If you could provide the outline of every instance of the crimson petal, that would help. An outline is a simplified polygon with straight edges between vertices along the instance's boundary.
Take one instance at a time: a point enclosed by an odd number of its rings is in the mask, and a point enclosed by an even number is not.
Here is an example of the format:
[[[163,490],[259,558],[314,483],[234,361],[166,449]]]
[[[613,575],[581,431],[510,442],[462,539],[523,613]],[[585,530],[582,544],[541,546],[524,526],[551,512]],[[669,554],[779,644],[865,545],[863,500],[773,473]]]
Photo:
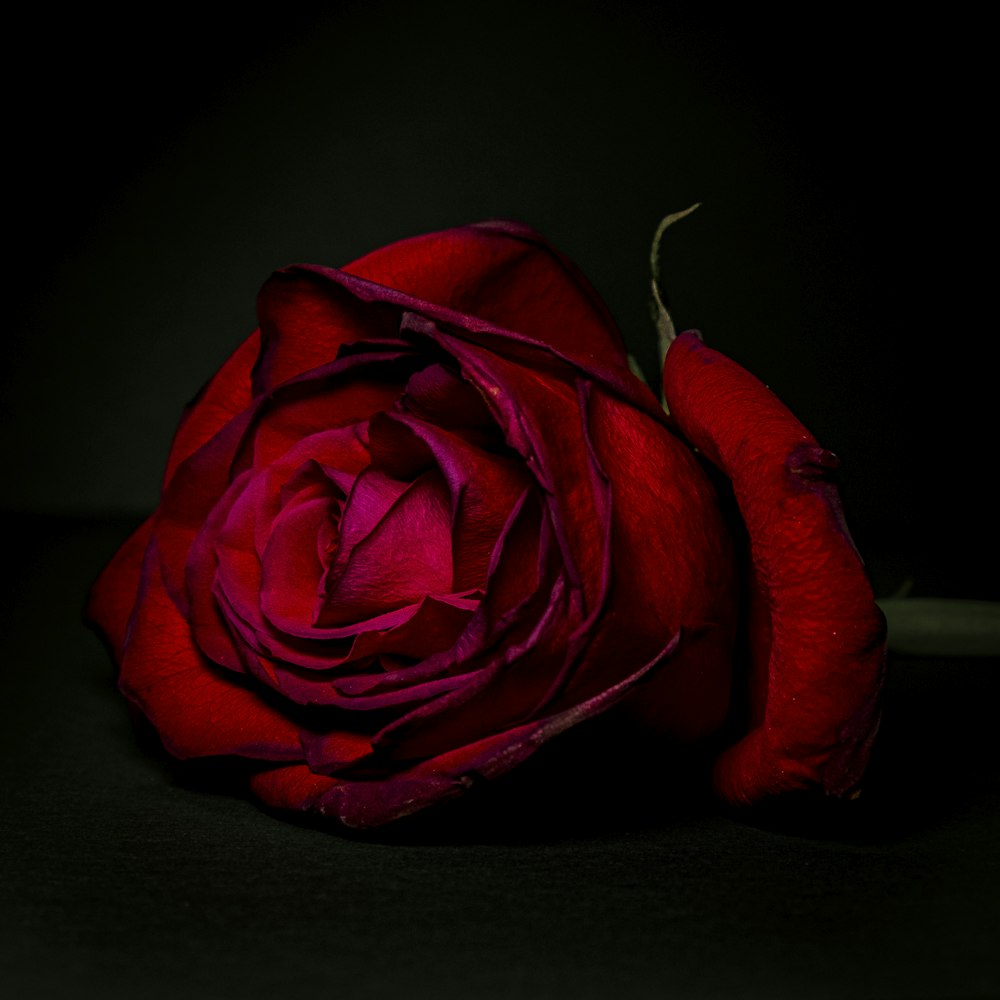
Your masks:
[[[601,366],[625,364],[623,341],[606,306],[577,268],[530,228],[511,222],[488,222],[419,236],[384,247],[346,266],[341,272],[295,267],[276,272],[265,284],[257,300],[263,347],[254,375],[255,392],[263,392],[334,357],[341,346],[355,340],[394,336],[397,327],[392,312],[381,305],[366,307],[355,289],[365,281],[398,290],[390,300],[434,304],[433,311],[479,318],[492,326],[515,330],[554,349],[580,355]],[[310,270],[333,276],[343,287],[316,281]]]
[[[754,571],[760,583],[750,617],[770,626],[764,641],[756,644],[750,684],[764,711],[756,727],[718,760],[714,776],[715,788],[730,802],[748,804],[781,792],[817,788],[834,797],[852,794],[862,776],[877,729],[885,658],[885,623],[843,519],[839,497],[828,473],[835,461],[767,387],[729,359],[704,345],[695,333],[678,336],[666,354],[663,386],[672,417],[689,440],[730,477],[749,536]]]
[[[194,644],[188,623],[168,594],[161,578],[156,540],[147,547],[137,604],[130,623],[129,639],[124,652],[119,680],[121,691],[142,710],[158,731],[166,749],[179,758],[229,754],[275,760],[296,760],[302,757],[298,727],[246,687],[227,678],[204,657]]]
[[[448,593],[452,587],[451,511],[446,488],[440,473],[433,470],[421,476],[393,501],[384,515],[365,537],[356,542],[349,551],[342,571],[329,581],[322,615],[317,623],[325,626],[345,624],[419,601],[424,595]],[[344,535],[349,530],[345,516]],[[342,535],[341,550],[346,548]]]

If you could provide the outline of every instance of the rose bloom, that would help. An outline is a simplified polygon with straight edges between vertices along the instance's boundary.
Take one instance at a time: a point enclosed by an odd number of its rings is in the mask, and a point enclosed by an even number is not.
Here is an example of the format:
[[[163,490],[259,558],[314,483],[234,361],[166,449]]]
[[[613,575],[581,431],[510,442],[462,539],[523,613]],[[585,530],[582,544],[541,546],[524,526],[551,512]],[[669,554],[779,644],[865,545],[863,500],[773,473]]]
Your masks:
[[[884,657],[884,624],[842,519],[827,454],[764,386],[689,332],[670,346],[663,371],[669,417],[647,386],[630,372],[624,343],[604,305],[574,266],[525,226],[485,223],[405,240],[339,269],[299,265],[274,273],[258,295],[259,328],[226,362],[184,413],[169,455],[159,507],[118,552],[93,588],[87,614],[114,651],[122,693],[150,720],[171,755],[246,759],[251,791],[271,807],[320,813],[353,827],[374,827],[456,795],[519,764],[549,739],[616,706],[665,740],[694,741],[720,732],[737,702],[749,708],[714,771],[715,787],[732,803],[751,803],[798,789],[844,797],[856,790],[874,738]]]

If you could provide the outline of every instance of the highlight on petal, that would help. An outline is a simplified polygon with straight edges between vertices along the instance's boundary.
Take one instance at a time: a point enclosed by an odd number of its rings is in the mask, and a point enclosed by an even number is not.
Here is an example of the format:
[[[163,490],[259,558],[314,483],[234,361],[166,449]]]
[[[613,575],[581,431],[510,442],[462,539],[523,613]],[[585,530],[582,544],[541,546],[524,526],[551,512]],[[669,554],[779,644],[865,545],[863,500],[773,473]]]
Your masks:
[[[679,335],[667,352],[664,369],[664,390],[672,417],[687,438],[729,477],[748,533],[752,561],[750,702],[755,708],[750,732],[721,756],[714,773],[715,788],[730,802],[746,805],[785,791],[817,789],[831,796],[850,796],[858,789],[878,726],[885,657],[885,626],[860,559],[844,523],[839,497],[829,475],[836,462],[767,387],[728,358],[704,345],[694,332]]]

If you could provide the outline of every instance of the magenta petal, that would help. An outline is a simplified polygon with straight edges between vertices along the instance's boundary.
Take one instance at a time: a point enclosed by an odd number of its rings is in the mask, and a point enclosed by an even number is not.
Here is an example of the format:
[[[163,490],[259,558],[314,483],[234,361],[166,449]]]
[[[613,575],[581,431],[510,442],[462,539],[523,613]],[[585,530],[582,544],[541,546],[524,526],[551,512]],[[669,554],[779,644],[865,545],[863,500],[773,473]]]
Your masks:
[[[380,420],[372,430],[373,461],[380,461],[386,431],[390,425],[405,426],[410,433],[404,437],[420,439],[433,456],[447,481],[453,508],[456,512],[453,533],[454,587],[460,590],[480,586],[485,581],[492,551],[514,507],[531,481],[522,463],[508,456],[495,454],[478,447],[459,435],[406,415],[397,414],[390,420]]]
[[[409,380],[397,408],[399,412],[459,435],[474,443],[503,443],[499,430],[482,395],[477,388],[443,365],[435,364],[416,372]]]
[[[429,594],[448,593],[452,588],[451,515],[447,491],[439,474],[433,472],[423,475],[399,497],[372,531],[352,548],[342,574],[332,582],[332,589],[328,592],[320,624],[335,625],[370,617],[387,610],[415,602]]]
[[[270,623],[280,630],[291,628],[306,629],[313,623],[325,566],[321,543],[327,536],[327,527],[332,518],[330,496],[319,496],[283,509],[275,520],[263,561],[259,597],[261,611]]]
[[[249,669],[247,652],[242,646],[239,633],[234,631],[215,595],[219,580],[220,553],[218,539],[233,508],[244,496],[254,477],[249,471],[237,479],[213,509],[191,546],[186,563],[185,584],[189,602],[188,616],[193,638],[203,653],[214,662],[231,670],[242,671]],[[256,559],[250,554],[234,553],[240,568],[233,567],[229,553],[223,552],[222,556],[226,569],[232,578],[243,582],[249,573],[249,587],[256,588]]]
[[[339,528],[339,548],[329,568],[328,578],[324,580],[324,589],[331,588],[336,580],[346,571],[347,563],[356,545],[369,535],[411,484],[387,475],[381,469],[370,466],[357,477],[346,500]]]

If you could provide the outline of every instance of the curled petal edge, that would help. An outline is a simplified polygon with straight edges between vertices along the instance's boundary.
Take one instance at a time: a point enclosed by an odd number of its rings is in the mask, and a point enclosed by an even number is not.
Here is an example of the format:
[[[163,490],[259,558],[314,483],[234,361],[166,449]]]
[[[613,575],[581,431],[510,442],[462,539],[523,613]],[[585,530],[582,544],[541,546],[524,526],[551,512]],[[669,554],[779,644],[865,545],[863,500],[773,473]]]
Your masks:
[[[305,764],[291,764],[261,771],[251,779],[250,788],[265,804],[278,809],[317,813],[338,821],[349,828],[368,829],[405,817],[435,803],[458,796],[480,782],[498,777],[536,752],[545,742],[575,725],[610,709],[675,651],[680,638],[679,632],[654,659],[620,682],[584,702],[541,719],[484,738],[466,746],[428,759],[388,778],[368,780],[344,780],[312,772]]]

